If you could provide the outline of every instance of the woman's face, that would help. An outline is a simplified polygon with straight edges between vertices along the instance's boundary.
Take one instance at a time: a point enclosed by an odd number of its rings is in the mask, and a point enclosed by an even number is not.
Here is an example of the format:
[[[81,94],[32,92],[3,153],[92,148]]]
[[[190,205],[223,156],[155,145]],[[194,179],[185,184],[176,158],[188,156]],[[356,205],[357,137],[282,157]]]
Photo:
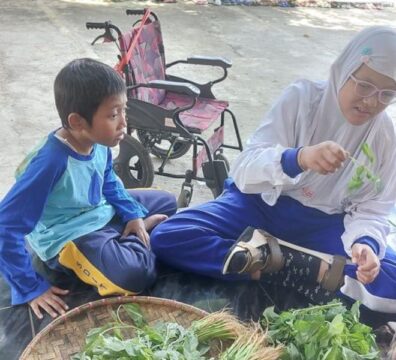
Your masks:
[[[387,107],[379,101],[379,93],[377,92],[369,97],[361,97],[356,91],[356,81],[350,77],[346,82],[339,92],[338,99],[341,111],[347,120],[354,125],[362,125],[373,118]],[[392,79],[371,69],[371,68],[364,64],[352,75],[356,80],[365,82],[374,85],[377,89],[382,90],[386,89],[396,91],[396,82]],[[362,85],[358,86],[365,86],[364,82]]]

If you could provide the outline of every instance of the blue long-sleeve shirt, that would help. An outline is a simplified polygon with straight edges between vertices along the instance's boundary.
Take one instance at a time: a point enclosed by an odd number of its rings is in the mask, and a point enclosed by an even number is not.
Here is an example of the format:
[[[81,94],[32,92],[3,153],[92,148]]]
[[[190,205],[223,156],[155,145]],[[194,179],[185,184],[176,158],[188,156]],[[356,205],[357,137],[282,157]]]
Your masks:
[[[130,220],[143,217],[147,214],[147,210],[129,195],[112,169],[112,158],[110,148],[96,144],[89,155],[82,155],[77,153],[58,139],[52,133],[28,155],[17,170],[17,181],[0,204],[0,270],[11,288],[12,305],[25,303],[44,293],[51,285],[33,270],[30,258],[25,246],[25,238],[36,254],[44,261],[56,256],[66,243],[86,234],[99,229],[106,225],[116,213],[126,222]]]

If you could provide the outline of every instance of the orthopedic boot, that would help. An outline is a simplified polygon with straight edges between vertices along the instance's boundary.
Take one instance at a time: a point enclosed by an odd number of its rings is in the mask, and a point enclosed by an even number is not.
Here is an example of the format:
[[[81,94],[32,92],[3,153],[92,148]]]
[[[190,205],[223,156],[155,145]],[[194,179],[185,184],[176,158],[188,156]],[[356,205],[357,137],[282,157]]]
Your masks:
[[[320,283],[323,288],[330,291],[334,291],[338,289],[342,286],[344,277],[343,272],[346,261],[345,257],[337,255],[331,255],[312,250],[295,245],[276,238],[262,230],[248,227],[242,234],[231,248],[225,258],[223,269],[223,274],[240,274],[253,273],[260,270],[262,274],[275,273],[281,271],[285,271],[289,277],[294,278],[297,282],[302,280],[312,284],[317,284],[317,280],[322,260],[329,264],[329,268],[325,273]]]

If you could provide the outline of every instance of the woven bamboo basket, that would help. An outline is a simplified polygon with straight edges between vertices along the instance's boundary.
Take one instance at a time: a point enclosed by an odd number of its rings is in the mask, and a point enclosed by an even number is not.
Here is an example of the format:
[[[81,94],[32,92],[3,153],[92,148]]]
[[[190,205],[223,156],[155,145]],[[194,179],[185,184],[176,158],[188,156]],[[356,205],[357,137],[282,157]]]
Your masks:
[[[73,309],[65,314],[56,319],[34,337],[21,356],[19,360],[69,360],[72,355],[81,351],[85,343],[86,335],[90,329],[104,325],[107,321],[112,321],[111,312],[117,310],[120,304],[131,303],[138,303],[143,314],[148,323],[152,324],[158,321],[171,322],[175,322],[185,327],[191,326],[192,321],[200,319],[206,315],[206,312],[195,307],[172,300],[140,296],[124,296],[104,299],[88,303]]]

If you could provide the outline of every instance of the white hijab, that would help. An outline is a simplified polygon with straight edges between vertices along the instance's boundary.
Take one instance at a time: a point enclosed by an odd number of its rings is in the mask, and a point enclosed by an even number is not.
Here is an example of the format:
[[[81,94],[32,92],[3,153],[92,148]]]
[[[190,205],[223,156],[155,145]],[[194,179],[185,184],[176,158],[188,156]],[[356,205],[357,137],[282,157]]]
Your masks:
[[[337,139],[337,142],[352,154],[356,154],[360,149],[362,143],[367,140],[370,131],[380,124],[381,120],[387,115],[383,112],[367,123],[359,126],[355,126],[351,124],[346,120],[341,111],[338,102],[338,93],[352,74],[364,63],[372,69],[396,81],[396,29],[380,26],[376,26],[367,28],[356,35],[345,48],[333,64],[331,68],[329,79],[322,98],[313,119],[313,123],[319,125],[313,136],[312,142],[317,143],[327,140]]]

